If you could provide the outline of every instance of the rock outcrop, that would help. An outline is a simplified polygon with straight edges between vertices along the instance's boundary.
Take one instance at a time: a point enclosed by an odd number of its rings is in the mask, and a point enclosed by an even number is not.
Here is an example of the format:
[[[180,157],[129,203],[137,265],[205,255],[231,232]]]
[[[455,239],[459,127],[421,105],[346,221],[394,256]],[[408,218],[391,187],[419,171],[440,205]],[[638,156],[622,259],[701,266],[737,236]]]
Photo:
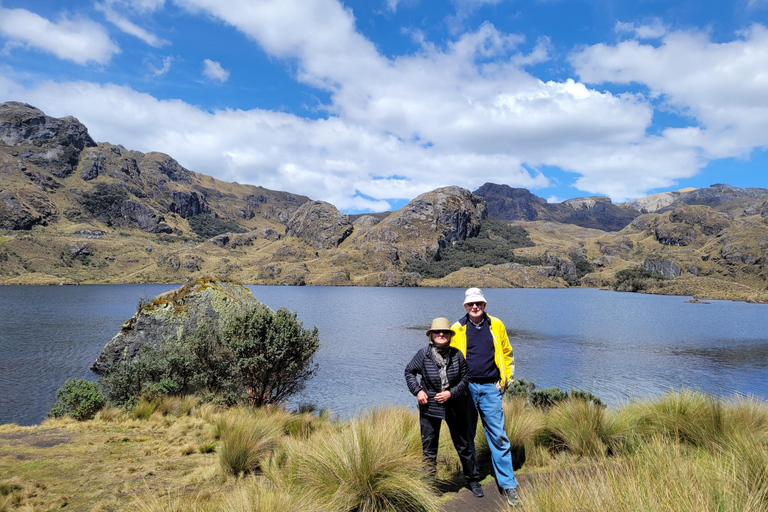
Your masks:
[[[618,231],[626,226],[639,215],[638,211],[614,205],[609,198],[596,196],[570,199],[561,203],[550,203],[525,189],[508,187],[510,186],[486,183],[473,193],[484,198],[488,206],[489,215],[506,220],[537,220],[558,222],[607,231]]]
[[[73,117],[59,119],[48,117],[40,110],[30,105],[17,102],[0,103],[0,140],[9,146],[19,147],[21,158],[42,168],[59,178],[63,178],[71,174],[78,164],[80,153],[84,148],[96,146],[95,142],[88,133],[86,127]]]
[[[300,238],[315,249],[328,249],[336,247],[344,241],[353,231],[353,226],[348,216],[339,212],[335,206],[323,201],[312,201],[302,204],[288,221],[286,231],[286,235]]]
[[[123,326],[120,332],[108,342],[91,368],[95,373],[104,373],[115,364],[132,359],[137,355],[142,347],[148,344],[157,345],[168,342],[180,342],[200,325],[208,324],[214,329],[220,328],[234,316],[259,304],[249,289],[239,284],[214,278],[202,278],[191,282],[177,289],[161,294],[148,303],[140,304],[135,314]]]

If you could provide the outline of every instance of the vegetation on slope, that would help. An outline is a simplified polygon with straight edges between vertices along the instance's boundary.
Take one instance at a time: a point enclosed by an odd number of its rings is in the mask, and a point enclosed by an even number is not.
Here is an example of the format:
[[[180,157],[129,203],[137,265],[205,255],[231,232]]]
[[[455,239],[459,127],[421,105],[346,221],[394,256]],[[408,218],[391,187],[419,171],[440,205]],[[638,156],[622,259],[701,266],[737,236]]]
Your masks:
[[[203,213],[192,216],[187,219],[190,227],[195,234],[201,239],[208,239],[218,235],[230,232],[233,233],[242,233],[248,231],[233,220],[222,219],[210,214]]]
[[[436,261],[430,263],[419,260],[412,261],[409,267],[409,271],[418,273],[425,277],[432,278],[441,278],[464,267],[478,268],[488,264],[499,264],[515,262],[523,264],[539,264],[539,260],[530,260],[514,255],[513,250],[522,247],[530,247],[534,245],[524,228],[517,226],[511,226],[500,220],[489,217],[482,221],[481,228],[478,236],[461,241],[442,250],[438,255]]]

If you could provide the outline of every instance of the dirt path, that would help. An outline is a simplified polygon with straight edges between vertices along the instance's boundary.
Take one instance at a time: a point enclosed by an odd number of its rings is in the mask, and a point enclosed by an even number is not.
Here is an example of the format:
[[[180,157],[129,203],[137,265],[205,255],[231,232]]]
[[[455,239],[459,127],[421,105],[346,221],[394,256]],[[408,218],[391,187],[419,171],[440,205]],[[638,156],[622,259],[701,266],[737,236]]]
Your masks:
[[[442,508],[442,512],[495,512],[508,510],[512,511],[516,509],[509,506],[505,497],[499,493],[495,480],[491,480],[483,485],[483,489],[485,494],[484,498],[477,498],[467,489],[463,489],[456,493],[455,497],[445,503]],[[521,490],[521,499],[524,499],[524,487],[529,483],[529,479],[527,475],[515,475]]]

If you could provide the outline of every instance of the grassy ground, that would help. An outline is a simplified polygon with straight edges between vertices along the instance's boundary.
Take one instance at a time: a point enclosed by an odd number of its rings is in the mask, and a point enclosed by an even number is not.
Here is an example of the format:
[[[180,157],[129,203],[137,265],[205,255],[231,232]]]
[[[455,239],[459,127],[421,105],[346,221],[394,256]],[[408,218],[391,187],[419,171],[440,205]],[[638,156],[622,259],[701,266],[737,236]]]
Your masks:
[[[186,398],[141,403],[129,411],[106,408],[92,421],[50,420],[34,427],[0,426],[0,512],[15,510],[39,511],[59,509],[90,511],[137,510],[146,512],[185,511],[424,511],[452,510],[450,503],[463,484],[458,459],[446,434],[441,440],[436,486],[430,485],[420,467],[420,441],[416,412],[402,409],[374,410],[348,421],[333,421],[323,414],[290,414],[281,410],[217,409]],[[610,411],[583,400],[570,400],[544,410],[515,399],[505,402],[507,428],[517,456],[525,455],[520,487],[524,511],[768,511],[768,403],[755,399],[717,400],[698,393],[680,392]],[[493,482],[487,448],[481,433],[476,442],[485,484]],[[475,500],[490,510],[498,510],[497,500]]]

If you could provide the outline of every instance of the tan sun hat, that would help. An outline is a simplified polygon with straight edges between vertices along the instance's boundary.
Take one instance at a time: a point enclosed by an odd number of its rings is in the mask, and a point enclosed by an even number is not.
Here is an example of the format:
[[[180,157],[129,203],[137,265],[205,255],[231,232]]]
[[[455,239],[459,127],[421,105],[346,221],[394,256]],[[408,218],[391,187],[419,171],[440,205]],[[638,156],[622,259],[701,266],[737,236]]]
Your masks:
[[[484,297],[482,290],[478,288],[470,288],[466,290],[464,304],[475,302],[479,302],[488,303]]]
[[[433,319],[431,327],[426,332],[426,334],[429,338],[431,331],[451,331],[452,335],[456,333],[452,330],[450,321],[446,318],[441,317]]]

